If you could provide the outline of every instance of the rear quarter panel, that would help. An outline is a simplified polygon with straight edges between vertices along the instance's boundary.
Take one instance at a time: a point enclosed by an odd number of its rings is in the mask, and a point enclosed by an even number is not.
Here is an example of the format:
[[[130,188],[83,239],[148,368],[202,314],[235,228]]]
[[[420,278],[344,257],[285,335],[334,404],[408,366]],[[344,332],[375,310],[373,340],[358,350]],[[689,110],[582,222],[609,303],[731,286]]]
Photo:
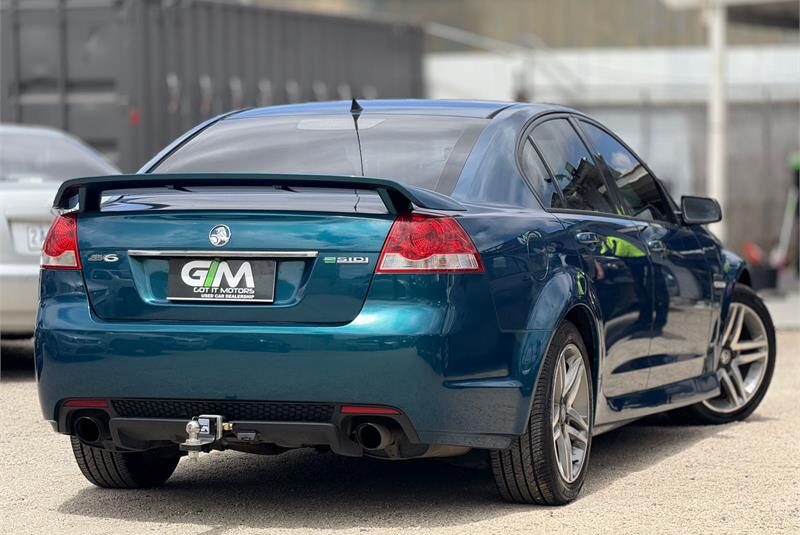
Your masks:
[[[494,310],[494,319],[501,331],[515,340],[504,357],[508,361],[509,379],[521,388],[528,403],[517,426],[520,433],[524,429],[530,409],[530,399],[544,354],[559,323],[573,307],[584,306],[596,321],[602,318],[597,300],[582,267],[574,242],[556,217],[542,209],[520,171],[516,156],[517,146],[526,125],[535,118],[535,113],[522,108],[511,107],[498,115],[481,135],[465,165],[453,196],[470,207],[469,213],[458,219],[480,250],[486,269]],[[593,357],[596,371],[599,351]],[[595,323],[595,341],[599,340]]]

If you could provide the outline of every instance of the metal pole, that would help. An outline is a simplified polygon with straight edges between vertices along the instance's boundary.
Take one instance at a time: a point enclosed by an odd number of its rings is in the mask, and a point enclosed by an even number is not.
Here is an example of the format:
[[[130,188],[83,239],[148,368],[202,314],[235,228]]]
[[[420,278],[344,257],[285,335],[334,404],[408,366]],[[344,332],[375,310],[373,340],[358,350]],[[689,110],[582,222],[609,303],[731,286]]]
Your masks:
[[[726,97],[726,39],[727,11],[723,2],[719,0],[709,0],[706,5],[705,13],[708,30],[710,57],[710,79],[708,101],[708,138],[709,142],[707,180],[707,194],[720,202],[724,214],[727,207],[726,144],[726,126],[727,122]],[[710,227],[723,243],[726,239],[726,224],[722,222]]]

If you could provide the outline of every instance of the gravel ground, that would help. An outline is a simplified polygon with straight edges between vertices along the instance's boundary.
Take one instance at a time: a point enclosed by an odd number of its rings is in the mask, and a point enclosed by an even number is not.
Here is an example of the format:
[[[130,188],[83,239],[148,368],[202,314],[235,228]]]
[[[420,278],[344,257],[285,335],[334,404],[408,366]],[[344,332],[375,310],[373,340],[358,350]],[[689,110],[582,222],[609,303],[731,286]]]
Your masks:
[[[194,466],[184,459],[164,489],[144,491],[111,491],[94,488],[82,478],[70,452],[68,438],[53,433],[41,419],[31,367],[29,344],[3,344],[0,398],[3,410],[0,437],[0,533],[157,533],[162,534],[317,533],[511,533],[515,532],[582,533],[800,533],[800,446],[795,433],[800,425],[800,331],[779,333],[779,359],[772,386],[762,406],[747,422],[718,427],[679,427],[659,419],[623,428],[597,438],[593,446],[590,472],[581,496],[574,504],[560,508],[513,506],[499,501],[489,472],[430,461],[391,463],[348,459],[307,451],[292,452],[273,458],[227,452],[205,455]]]

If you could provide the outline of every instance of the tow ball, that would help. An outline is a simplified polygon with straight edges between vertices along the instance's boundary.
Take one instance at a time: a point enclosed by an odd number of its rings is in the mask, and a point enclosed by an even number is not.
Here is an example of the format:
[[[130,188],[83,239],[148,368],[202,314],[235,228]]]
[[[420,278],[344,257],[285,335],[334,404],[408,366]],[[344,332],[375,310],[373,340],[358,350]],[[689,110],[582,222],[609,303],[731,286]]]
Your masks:
[[[211,445],[222,438],[224,431],[232,431],[232,423],[224,422],[222,415],[200,415],[191,419],[186,425],[186,431],[188,436],[187,440],[180,445],[180,450],[188,452],[189,459],[196,461],[200,453],[209,450]]]

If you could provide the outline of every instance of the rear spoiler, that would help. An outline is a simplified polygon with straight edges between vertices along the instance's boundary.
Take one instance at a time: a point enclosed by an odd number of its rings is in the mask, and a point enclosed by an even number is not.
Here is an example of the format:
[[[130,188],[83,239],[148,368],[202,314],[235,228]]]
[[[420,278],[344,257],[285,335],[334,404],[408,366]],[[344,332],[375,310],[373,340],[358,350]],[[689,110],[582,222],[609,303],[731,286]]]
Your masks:
[[[213,173],[171,174],[135,174],[80,178],[65,181],[60,187],[55,197],[54,208],[58,210],[67,210],[76,208],[75,201],[77,197],[77,211],[82,213],[100,211],[102,192],[110,190],[126,190],[156,187],[179,188],[205,186],[281,186],[373,190],[380,196],[388,211],[395,214],[407,213],[415,206],[423,209],[453,211],[465,211],[465,207],[453,198],[430,190],[385,179],[351,176]]]

